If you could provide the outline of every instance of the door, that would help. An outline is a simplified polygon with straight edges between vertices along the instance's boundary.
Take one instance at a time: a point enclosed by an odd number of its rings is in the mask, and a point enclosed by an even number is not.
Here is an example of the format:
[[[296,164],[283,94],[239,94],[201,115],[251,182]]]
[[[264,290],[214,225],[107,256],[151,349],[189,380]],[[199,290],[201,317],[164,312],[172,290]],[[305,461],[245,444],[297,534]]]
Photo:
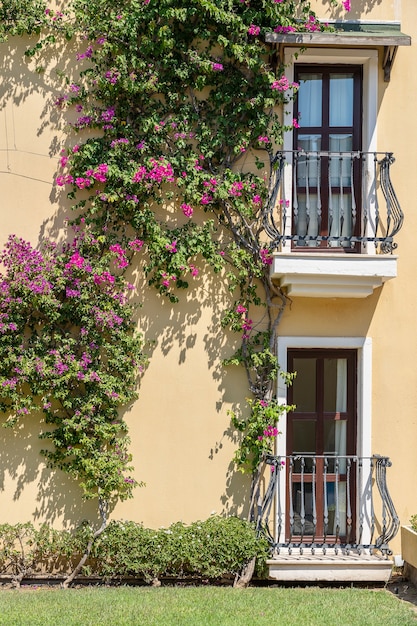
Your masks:
[[[317,250],[332,247],[344,252],[355,250],[354,237],[360,234],[361,220],[361,180],[362,162],[358,151],[362,150],[362,66],[334,65],[296,65],[295,79],[299,86],[294,109],[300,127],[294,130],[294,172],[295,182],[293,202],[293,232],[297,235],[293,246]]]
[[[294,537],[310,537],[312,541],[335,541],[349,542],[354,532],[355,506],[355,464],[351,458],[356,452],[356,383],[357,355],[355,350],[297,350],[288,352],[288,370],[297,373],[293,383],[289,390],[289,403],[295,405],[295,409],[287,415],[287,455],[291,457],[287,463],[287,518],[286,529],[287,541],[294,541]]]

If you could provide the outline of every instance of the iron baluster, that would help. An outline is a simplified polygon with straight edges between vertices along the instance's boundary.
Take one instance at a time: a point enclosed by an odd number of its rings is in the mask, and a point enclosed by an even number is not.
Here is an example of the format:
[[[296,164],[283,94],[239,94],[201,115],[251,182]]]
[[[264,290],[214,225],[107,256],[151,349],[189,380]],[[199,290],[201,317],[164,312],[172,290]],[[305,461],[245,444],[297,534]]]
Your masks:
[[[375,242],[375,247],[377,247],[377,241],[379,226],[379,210],[378,195],[379,194],[375,193],[375,200],[374,204],[375,220],[374,230]],[[378,172],[377,168],[378,164],[378,157],[376,153],[374,155],[374,181],[378,181]]]
[[[334,462],[335,462],[334,471],[335,469],[335,481],[334,485],[335,497],[335,530],[336,528],[335,537],[335,553],[337,554],[340,535],[340,519],[339,496],[339,460],[337,457]]]
[[[327,553],[326,552],[326,541],[328,533],[328,523],[329,519],[328,514],[328,504],[327,483],[328,459],[324,457],[323,466],[324,464],[323,473],[323,500],[324,498],[323,507],[323,517],[324,533],[323,554]]]
[[[294,515],[293,496],[292,487],[293,483],[292,476],[293,478],[294,459],[290,456],[289,469],[289,478],[288,482],[289,494],[289,548],[289,554],[291,554],[292,546],[292,539],[294,531]]]
[[[321,191],[321,187],[320,183],[321,177],[321,159],[318,152],[316,157],[317,161],[317,234],[320,234],[322,229],[321,227],[322,223],[322,210]]]
[[[351,498],[351,487],[350,482],[351,470],[351,466],[352,460],[348,457],[346,467],[346,543],[347,541],[346,549],[347,553],[349,553],[352,534],[352,521]]]
[[[312,462],[312,511],[313,531],[311,551],[313,555],[315,552],[315,542],[317,526],[317,520],[316,497],[316,459],[317,458],[313,457]]]
[[[275,547],[279,554],[279,547],[282,529],[283,513],[282,509],[281,494],[281,478],[280,473],[283,467],[281,457],[278,457],[278,463],[276,469],[276,485],[277,509],[277,517],[276,522],[277,534],[276,543]]]
[[[399,519],[387,487],[386,476],[386,468],[391,466],[390,460],[386,457],[376,456],[376,483],[382,502],[382,534],[377,539],[375,543],[376,547],[381,550],[383,554],[393,554],[388,546],[388,542],[395,536],[398,531],[399,525]]]
[[[301,496],[300,517],[301,531],[300,554],[304,553],[303,552],[303,542],[305,531],[305,491],[304,478],[305,464],[305,460],[304,456],[300,458],[301,468]]]

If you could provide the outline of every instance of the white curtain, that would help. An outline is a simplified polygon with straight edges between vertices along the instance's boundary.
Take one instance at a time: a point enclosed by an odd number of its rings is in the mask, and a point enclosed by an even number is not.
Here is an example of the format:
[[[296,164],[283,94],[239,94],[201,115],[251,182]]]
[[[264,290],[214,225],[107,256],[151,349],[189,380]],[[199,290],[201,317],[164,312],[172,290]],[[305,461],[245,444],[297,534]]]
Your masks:
[[[346,74],[330,74],[330,112],[329,116],[330,126],[351,126],[353,122],[353,76],[346,76]]]
[[[322,78],[321,74],[309,74],[304,79],[302,74],[299,78],[300,85],[298,93],[298,101],[299,123],[301,127],[322,126]]]
[[[336,411],[340,413],[347,411],[347,359],[341,358],[336,361],[336,373],[337,377],[336,384]],[[336,455],[346,455],[347,449],[347,420],[340,419],[335,421],[335,447]],[[339,516],[340,534],[345,534],[346,530],[346,482],[338,483],[338,500]],[[346,459],[340,459],[339,464],[339,474],[346,474]],[[336,533],[336,521],[335,519],[333,532]]]

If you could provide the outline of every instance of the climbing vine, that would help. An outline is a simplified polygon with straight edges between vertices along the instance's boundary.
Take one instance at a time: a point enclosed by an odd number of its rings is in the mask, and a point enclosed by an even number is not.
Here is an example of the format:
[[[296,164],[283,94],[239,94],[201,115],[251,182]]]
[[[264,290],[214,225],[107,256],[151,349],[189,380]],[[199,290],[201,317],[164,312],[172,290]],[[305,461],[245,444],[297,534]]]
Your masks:
[[[118,410],[136,398],[136,374],[146,366],[142,337],[135,331],[132,319],[132,308],[127,302],[129,287],[119,270],[127,260],[117,243],[104,252],[102,243],[85,230],[76,233],[75,239],[60,252],[52,242],[45,241],[41,250],[34,250],[29,243],[14,236],[10,237],[1,256],[1,261],[5,270],[0,282],[0,348],[2,357],[0,367],[1,408],[10,426],[36,410],[43,414],[45,427],[41,435],[45,442],[44,455],[51,466],[60,468],[79,480],[86,497],[97,497],[108,502],[115,496],[122,499],[130,496],[136,481],[130,476],[130,457],[125,424]],[[137,250],[138,242],[133,240],[132,247]]]
[[[273,399],[279,371],[275,350],[277,329],[287,297],[269,277],[275,246],[265,235],[264,218],[273,200],[275,153],[285,130],[297,126],[297,120],[282,119],[282,104],[295,95],[298,85],[287,81],[280,61],[265,41],[266,32],[316,31],[327,28],[318,21],[307,0],[131,0],[115,3],[109,0],[75,0],[63,11],[51,10],[39,0],[2,2],[0,35],[28,33],[40,35],[26,54],[37,55],[41,64],[43,47],[61,36],[78,38],[79,79],[67,79],[54,104],[65,116],[68,109],[76,112],[68,145],[63,148],[55,185],[73,201],[75,241],[59,250],[49,243],[42,252],[13,237],[3,253],[4,273],[1,298],[0,377],[2,408],[11,423],[32,410],[41,410],[52,429],[41,434],[52,445],[44,450],[48,463],[80,478],[86,496],[125,497],[131,494],[126,428],[118,410],[135,397],[136,374],[145,364],[142,340],[134,330],[123,272],[140,254],[147,282],[173,303],[207,265],[227,283],[232,304],[224,313],[222,325],[241,335],[241,347],[226,363],[244,365],[250,394],[249,415],[234,413],[231,421],[242,437],[235,459],[238,466],[254,471],[276,437],[278,417],[286,409]]]

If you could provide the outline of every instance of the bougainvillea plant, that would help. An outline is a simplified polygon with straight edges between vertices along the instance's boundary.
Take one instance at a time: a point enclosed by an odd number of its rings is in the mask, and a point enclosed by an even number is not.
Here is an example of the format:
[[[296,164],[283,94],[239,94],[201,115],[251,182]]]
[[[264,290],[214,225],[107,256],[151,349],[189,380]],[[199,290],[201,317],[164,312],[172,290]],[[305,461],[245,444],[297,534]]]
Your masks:
[[[37,397],[53,430],[45,434],[56,446],[45,453],[50,462],[81,477],[87,495],[99,489],[122,495],[130,493],[130,483],[124,472],[125,440],[117,407],[133,399],[134,370],[141,361],[141,341],[134,335],[122,289],[111,268],[115,262],[120,273],[130,262],[130,251],[136,250],[144,259],[146,280],[174,303],[181,292],[208,265],[230,288],[230,307],[224,311],[223,324],[241,336],[241,347],[228,363],[242,364],[247,371],[250,414],[235,412],[231,418],[242,439],[235,461],[242,467],[255,471],[265,451],[272,449],[280,414],[286,409],[273,400],[279,368],[275,353],[277,329],[287,298],[269,276],[275,247],[265,235],[264,218],[274,199],[275,155],[284,131],[298,124],[296,120],[282,120],[281,105],[296,93],[298,85],[288,83],[278,56],[265,42],[266,32],[318,31],[327,28],[318,21],[307,0],[129,0],[74,0],[61,11],[51,9],[38,0],[2,3],[3,19],[0,34],[27,32],[41,35],[26,53],[42,55],[43,46],[59,36],[76,37],[80,47],[74,62],[80,68],[79,79],[67,79],[64,90],[57,95],[56,104],[64,116],[67,108],[77,113],[73,134],[63,152],[55,185],[74,202],[77,239],[61,253],[49,248],[41,254],[27,248],[39,260],[44,292],[37,294],[27,286],[16,250],[27,245],[12,238],[3,258],[7,269],[3,300],[5,326],[1,346],[3,409],[13,415],[31,410]],[[55,372],[49,392],[44,384],[39,367]],[[21,317],[15,301],[25,292],[25,317]],[[103,483],[104,465],[115,469]]]
[[[41,250],[34,250],[30,244],[14,236],[10,237],[1,255],[4,271],[0,278],[0,378],[1,408],[10,426],[34,411],[43,415],[43,431],[41,435],[46,444],[43,452],[48,463],[74,476],[80,483],[86,497],[97,497],[108,504],[114,497],[123,499],[131,496],[135,481],[132,477],[126,425],[120,414],[120,407],[130,403],[136,396],[136,376],[146,365],[142,337],[136,332],[128,299],[129,287],[119,270],[126,257],[117,244],[104,251],[101,242],[84,230],[77,233],[73,241],[59,251],[53,242],[44,242]]]

